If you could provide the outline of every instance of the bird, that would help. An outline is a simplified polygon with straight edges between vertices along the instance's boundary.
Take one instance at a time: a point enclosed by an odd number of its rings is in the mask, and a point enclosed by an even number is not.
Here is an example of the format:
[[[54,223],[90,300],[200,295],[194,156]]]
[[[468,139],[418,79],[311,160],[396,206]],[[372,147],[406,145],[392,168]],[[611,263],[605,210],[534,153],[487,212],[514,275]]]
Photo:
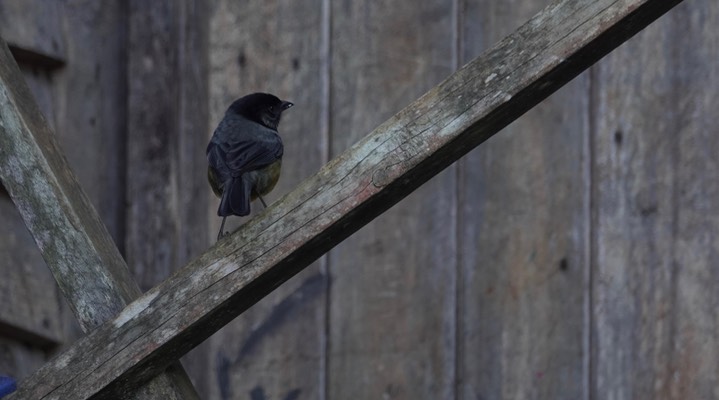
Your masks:
[[[244,216],[250,214],[250,202],[259,198],[265,208],[267,206],[262,196],[268,194],[275,186],[279,178],[284,150],[282,141],[277,130],[283,112],[294,106],[292,102],[281,100],[276,96],[268,93],[253,93],[235,100],[228,108],[223,118],[215,130],[206,150],[208,162],[208,181],[214,193],[220,198],[217,214],[223,218],[217,240],[222,239],[227,233],[223,232],[226,219],[229,215]]]

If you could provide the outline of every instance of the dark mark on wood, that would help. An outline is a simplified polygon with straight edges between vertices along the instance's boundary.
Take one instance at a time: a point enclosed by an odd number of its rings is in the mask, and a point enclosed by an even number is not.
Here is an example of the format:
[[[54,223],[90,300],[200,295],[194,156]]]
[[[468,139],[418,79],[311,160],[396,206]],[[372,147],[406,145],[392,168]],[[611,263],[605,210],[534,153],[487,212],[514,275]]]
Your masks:
[[[568,271],[569,265],[568,267],[568,262],[566,257],[565,257],[561,259],[559,263],[559,269],[563,272],[564,272]]]

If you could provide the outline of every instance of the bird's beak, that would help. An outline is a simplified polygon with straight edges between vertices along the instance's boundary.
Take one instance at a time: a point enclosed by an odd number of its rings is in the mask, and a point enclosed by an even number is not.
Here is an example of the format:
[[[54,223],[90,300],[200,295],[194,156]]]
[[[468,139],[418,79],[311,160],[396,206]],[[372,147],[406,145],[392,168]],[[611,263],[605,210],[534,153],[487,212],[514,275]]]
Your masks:
[[[282,104],[282,110],[286,110],[290,108],[294,105],[294,103],[287,101],[283,101]]]

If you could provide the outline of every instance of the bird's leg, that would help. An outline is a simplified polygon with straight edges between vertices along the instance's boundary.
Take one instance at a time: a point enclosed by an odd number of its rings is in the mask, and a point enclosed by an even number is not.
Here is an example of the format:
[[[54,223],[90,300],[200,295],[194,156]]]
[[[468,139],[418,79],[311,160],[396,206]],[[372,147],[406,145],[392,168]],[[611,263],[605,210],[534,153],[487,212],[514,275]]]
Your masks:
[[[264,200],[260,194],[258,193],[257,192],[257,196],[263,205],[266,210],[267,206]]]
[[[218,241],[224,237],[225,235],[224,231],[223,233],[225,221],[227,217],[225,215],[222,220],[220,229],[218,234],[217,241]]]

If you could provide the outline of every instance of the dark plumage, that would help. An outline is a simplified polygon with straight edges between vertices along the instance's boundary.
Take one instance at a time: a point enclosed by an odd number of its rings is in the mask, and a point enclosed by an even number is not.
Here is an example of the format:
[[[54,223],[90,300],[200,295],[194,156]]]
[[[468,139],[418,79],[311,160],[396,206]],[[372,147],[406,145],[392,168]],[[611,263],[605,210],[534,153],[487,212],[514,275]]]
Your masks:
[[[233,102],[226,112],[224,117],[216,129],[207,148],[208,168],[208,179],[215,194],[221,198],[217,214],[223,218],[218,240],[224,235],[223,230],[226,217],[231,215],[244,216],[250,214],[250,202],[258,197],[266,207],[263,197],[272,190],[279,179],[283,149],[283,145],[277,130],[283,111],[291,107],[293,103],[281,100],[274,95],[263,93],[255,93],[243,97]]]

